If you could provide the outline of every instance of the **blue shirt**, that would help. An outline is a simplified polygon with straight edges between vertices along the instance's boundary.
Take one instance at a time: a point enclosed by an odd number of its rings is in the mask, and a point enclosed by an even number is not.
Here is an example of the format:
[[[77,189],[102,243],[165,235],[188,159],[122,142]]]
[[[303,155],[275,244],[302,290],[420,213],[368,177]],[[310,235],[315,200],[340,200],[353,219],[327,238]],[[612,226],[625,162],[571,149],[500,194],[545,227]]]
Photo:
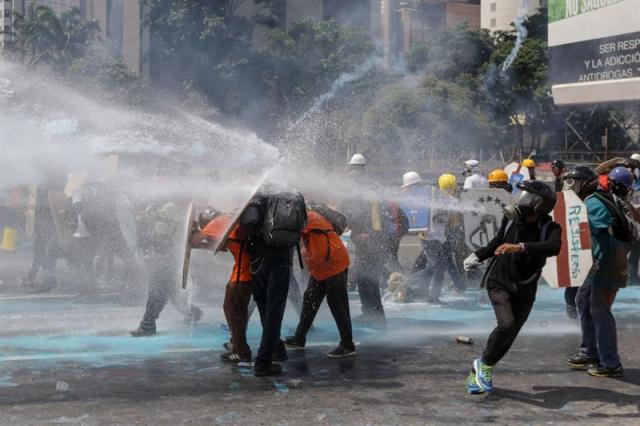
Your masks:
[[[594,286],[609,288],[613,289],[626,286],[628,277],[627,251],[625,245],[613,236],[612,229],[613,217],[608,207],[600,200],[592,195],[585,200],[590,228],[592,241],[592,251],[594,259],[598,265],[598,269],[592,277]]]

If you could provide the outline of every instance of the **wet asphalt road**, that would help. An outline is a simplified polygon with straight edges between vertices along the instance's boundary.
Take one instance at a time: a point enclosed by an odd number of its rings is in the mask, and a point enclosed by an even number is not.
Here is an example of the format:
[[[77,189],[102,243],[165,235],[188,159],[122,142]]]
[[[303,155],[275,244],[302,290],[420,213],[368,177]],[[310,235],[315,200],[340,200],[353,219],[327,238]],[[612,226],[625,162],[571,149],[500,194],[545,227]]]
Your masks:
[[[292,425],[307,424],[467,424],[488,422],[502,424],[640,424],[640,346],[638,339],[640,312],[640,292],[636,288],[623,291],[618,305],[620,350],[627,373],[621,379],[599,379],[566,369],[563,359],[574,351],[579,339],[577,325],[563,317],[561,295],[543,288],[533,315],[523,334],[495,373],[496,390],[492,395],[469,396],[462,385],[473,358],[478,355],[493,322],[491,309],[476,304],[476,292],[461,300],[453,299],[443,308],[419,304],[386,306],[390,320],[387,332],[359,328],[354,331],[359,344],[357,358],[333,361],[325,356],[336,340],[335,328],[325,309],[318,319],[318,331],[310,337],[307,351],[290,351],[290,360],[284,364],[284,374],[277,378],[254,378],[250,369],[233,367],[219,363],[220,345],[227,337],[218,325],[222,318],[218,303],[204,304],[206,315],[204,323],[186,327],[171,307],[162,315],[159,337],[135,340],[125,334],[138,322],[142,307],[134,303],[131,307],[105,298],[90,304],[59,293],[45,299],[28,295],[18,287],[11,287],[11,274],[5,274],[0,309],[0,424],[146,424],[165,425],[188,424]],[[455,334],[469,335],[477,342],[473,345],[456,344]],[[254,347],[260,332],[254,318],[249,335]],[[295,316],[287,315],[285,330],[295,325]]]

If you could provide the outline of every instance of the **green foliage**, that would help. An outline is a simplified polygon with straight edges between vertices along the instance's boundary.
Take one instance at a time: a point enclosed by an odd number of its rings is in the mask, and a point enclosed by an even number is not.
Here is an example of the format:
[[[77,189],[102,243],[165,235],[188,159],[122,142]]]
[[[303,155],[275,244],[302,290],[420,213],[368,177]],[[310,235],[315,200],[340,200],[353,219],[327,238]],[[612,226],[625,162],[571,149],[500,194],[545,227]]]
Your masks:
[[[66,74],[66,78],[79,84],[87,90],[94,90],[106,97],[119,100],[125,100],[129,103],[133,103],[138,104],[142,103],[148,89],[145,81],[130,70],[123,62],[107,56],[101,55],[91,55],[73,61]]]
[[[476,75],[482,67],[490,58],[493,47],[493,42],[489,32],[471,30],[464,24],[454,28],[446,28],[441,31],[434,31],[425,43],[414,45],[405,58],[409,69],[414,72],[421,71],[429,75],[454,82],[460,75]]]
[[[473,91],[456,83],[429,76],[417,88],[410,84],[392,84],[382,89],[378,94],[374,103],[364,116],[363,127],[365,133],[364,142],[360,148],[366,151],[382,152],[392,157],[397,156],[419,162],[430,149],[440,150],[473,149],[492,146],[496,141],[493,137],[496,131],[490,119],[475,102]]]
[[[15,12],[14,25],[14,40],[11,47],[12,54],[31,66],[46,65],[55,71],[64,74],[74,59],[83,57],[99,31],[99,27],[96,21],[83,22],[80,11],[76,8],[64,13],[58,18],[50,8],[30,3],[27,16]]]
[[[349,27],[343,26],[332,20],[317,22],[310,20],[305,20],[294,25],[289,31],[281,30],[274,30],[268,36],[266,45],[262,52],[266,62],[265,80],[287,107],[295,107],[308,102],[328,89],[333,81],[337,79],[341,74],[352,71],[365,62],[373,51],[373,44],[367,34]]]

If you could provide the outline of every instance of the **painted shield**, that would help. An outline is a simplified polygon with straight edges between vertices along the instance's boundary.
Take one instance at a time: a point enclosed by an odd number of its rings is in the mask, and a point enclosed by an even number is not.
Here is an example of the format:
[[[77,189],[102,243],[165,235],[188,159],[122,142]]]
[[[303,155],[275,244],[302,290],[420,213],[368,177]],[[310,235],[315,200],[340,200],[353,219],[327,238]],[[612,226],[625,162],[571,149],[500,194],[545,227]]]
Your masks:
[[[404,191],[400,200],[400,206],[408,218],[409,224],[409,233],[416,233],[421,231],[425,231],[429,228],[431,220],[431,212],[430,207],[433,195],[432,188],[425,186],[416,186],[408,188]]]
[[[562,228],[562,246],[560,254],[555,258],[548,259],[543,271],[543,277],[549,286],[553,288],[578,287],[584,283],[593,264],[591,248],[591,238],[586,206],[573,191],[564,191],[557,194],[557,204],[552,214],[553,218]]]
[[[75,230],[75,224],[66,219],[65,211],[68,204],[68,198],[63,191],[51,191],[48,196],[49,204],[57,239],[60,246],[64,251],[68,252],[72,245],[72,236]]]
[[[178,248],[182,251],[178,254],[178,259],[183,259],[183,263],[180,270],[181,287],[186,290],[189,275],[189,271],[191,251],[191,236],[192,225],[195,219],[195,208],[194,203],[189,203],[189,204],[183,215],[183,223],[180,224],[181,228],[182,242],[182,246]]]
[[[240,190],[234,195],[234,204],[230,209],[230,213],[233,217],[233,219],[224,233],[222,237],[216,246],[214,253],[216,254],[221,251],[225,250],[228,239],[231,233],[238,223],[243,213],[252,199],[267,180],[267,177],[264,177],[248,191]]]
[[[132,253],[135,252],[138,242],[137,224],[133,208],[127,198],[124,194],[118,194],[115,201],[116,213],[119,226],[122,236],[129,249]]]
[[[471,189],[463,192],[461,196],[464,212],[465,243],[470,250],[474,252],[481,248],[486,246],[497,234],[500,228],[503,216],[503,208],[512,201],[512,195],[502,189],[491,189]]]

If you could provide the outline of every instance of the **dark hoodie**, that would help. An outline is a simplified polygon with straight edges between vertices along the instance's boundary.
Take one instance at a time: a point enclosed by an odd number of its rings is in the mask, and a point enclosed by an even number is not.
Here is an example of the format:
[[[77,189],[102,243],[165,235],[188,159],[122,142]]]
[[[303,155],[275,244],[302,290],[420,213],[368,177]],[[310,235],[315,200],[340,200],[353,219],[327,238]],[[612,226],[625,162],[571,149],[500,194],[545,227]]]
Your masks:
[[[476,254],[481,261],[493,258],[483,280],[483,286],[497,286],[510,290],[517,291],[517,285],[528,285],[537,283],[547,258],[555,256],[561,251],[561,237],[562,229],[557,223],[553,222],[550,216],[545,216],[540,220],[530,224],[513,224],[507,218],[503,218],[500,230],[494,239],[485,247],[478,250]],[[496,248],[505,243],[518,244],[525,243],[525,252],[495,256]],[[541,235],[543,231],[545,235]]]

